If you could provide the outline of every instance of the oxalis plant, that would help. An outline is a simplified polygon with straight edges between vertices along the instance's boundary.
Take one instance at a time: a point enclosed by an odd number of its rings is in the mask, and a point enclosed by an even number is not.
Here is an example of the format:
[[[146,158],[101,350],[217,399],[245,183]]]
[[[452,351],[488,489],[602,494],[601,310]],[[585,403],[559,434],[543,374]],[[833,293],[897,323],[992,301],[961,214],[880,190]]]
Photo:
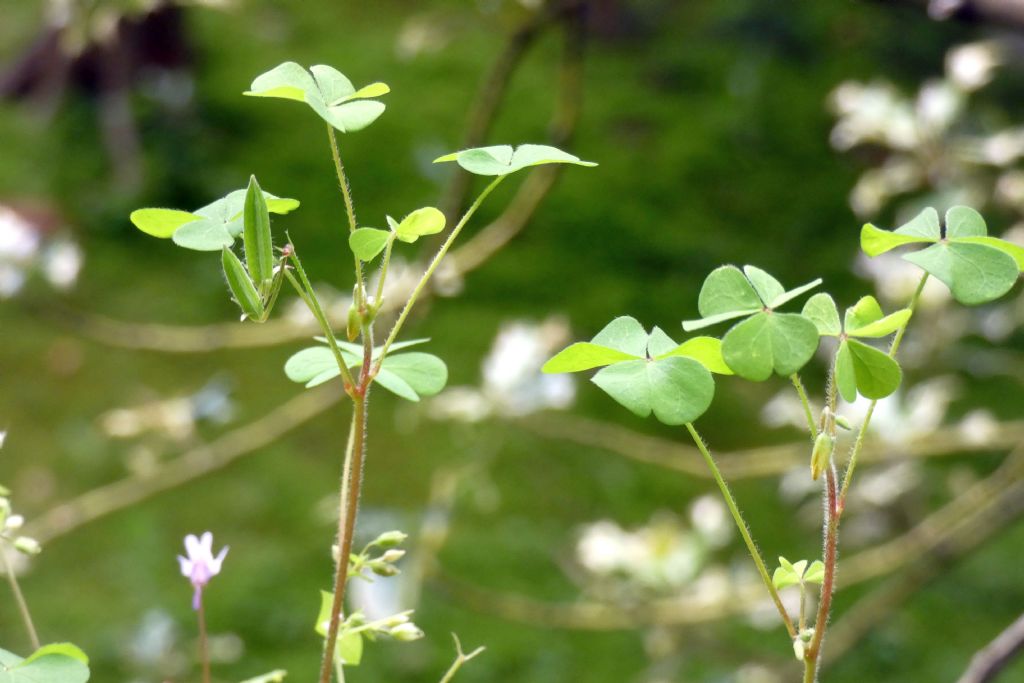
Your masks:
[[[948,210],[943,224],[936,209],[929,208],[891,232],[868,224],[861,229],[861,249],[871,258],[899,247],[929,245],[901,257],[924,271],[907,307],[886,314],[873,296],[863,296],[841,315],[833,297],[823,292],[808,297],[799,312],[783,310],[822,284],[820,279],[790,290],[758,267],[725,265],[709,273],[697,298],[700,318],[681,323],[685,332],[730,324],[721,338],[697,335],[680,343],[656,326],[649,332],[632,317],[617,317],[588,342],[574,343],[549,360],[542,369],[549,373],[577,372],[601,368],[591,380],[621,405],[642,418],[651,415],[667,425],[684,425],[705,460],[787,632],[796,659],[804,665],[804,683],[817,681],[837,574],[840,525],[858,459],[877,402],[896,391],[903,376],[896,355],[927,280],[932,276],[946,285],[959,303],[972,306],[996,300],[1011,290],[1024,264],[1024,248],[988,235],[984,219],[973,209],[959,205]],[[758,383],[777,376],[790,380],[803,406],[810,438],[809,477],[823,480],[823,557],[793,561],[780,556],[778,566],[771,573],[710,450],[693,423],[709,409],[715,393],[715,375],[734,375]],[[816,413],[799,374],[824,341],[831,355],[822,409]],[[851,403],[859,396],[871,400],[865,416],[856,428],[837,410],[838,396]],[[799,613],[791,615],[779,593],[788,586],[800,587]],[[840,429],[854,431],[848,457],[841,461],[836,455]],[[816,612],[808,613],[812,591],[818,592]],[[890,339],[887,350],[875,345]]]
[[[435,355],[406,349],[426,343],[427,339],[399,340],[406,322],[445,255],[483,202],[506,177],[523,169],[546,164],[596,165],[546,145],[494,146],[459,151],[436,159],[435,163],[454,162],[464,170],[491,180],[443,239],[442,244],[400,308],[400,312],[385,334],[378,329],[393,249],[445,231],[449,224],[443,212],[430,206],[395,212],[401,220],[386,216],[374,228],[359,222],[337,137],[369,127],[386,110],[381,98],[391,90],[385,83],[374,83],[357,89],[345,75],[330,66],[318,65],[308,69],[288,61],[255,78],[246,96],[283,99],[304,103],[326,123],[327,139],[342,197],[348,245],[351,249],[354,280],[351,303],[344,330],[333,328],[300,258],[301,240],[271,229],[271,215],[288,214],[299,207],[299,201],[272,195],[252,176],[246,186],[196,210],[145,208],[131,213],[132,223],[144,232],[194,251],[219,253],[226,284],[245,321],[259,324],[269,319],[285,283],[293,289],[318,322],[321,333],[314,345],[300,351],[287,360],[284,370],[289,379],[309,387],[338,380],[353,408],[342,467],[337,538],[333,550],[335,565],[332,590],[323,592],[315,629],[324,642],[319,682],[344,681],[344,669],[360,663],[364,641],[385,637],[409,641],[424,635],[410,620],[411,610],[371,622],[358,612],[345,614],[343,606],[349,579],[395,575],[405,534],[395,531],[383,534],[355,553],[353,542],[368,442],[368,413],[371,388],[376,385],[412,402],[440,392],[447,382],[447,365]],[[201,607],[196,566],[200,581],[208,581],[211,572],[192,561],[182,557],[182,571],[196,584],[196,606]],[[462,665],[481,650],[464,654],[456,639],[457,658],[442,681],[448,681]],[[370,288],[369,270],[377,270],[376,286]],[[208,565],[210,552],[196,553]],[[204,661],[204,680],[208,680],[208,664]],[[200,632],[205,633],[200,609]]]

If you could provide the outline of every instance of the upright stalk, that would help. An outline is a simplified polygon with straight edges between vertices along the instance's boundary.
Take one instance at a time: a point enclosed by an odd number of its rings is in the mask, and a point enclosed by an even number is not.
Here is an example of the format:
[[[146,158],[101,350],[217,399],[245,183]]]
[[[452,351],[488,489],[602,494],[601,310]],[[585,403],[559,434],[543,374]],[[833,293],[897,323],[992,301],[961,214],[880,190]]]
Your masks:
[[[841,515],[845,507],[846,496],[857,464],[859,454],[862,448],[865,435],[868,429],[877,402],[877,398],[870,403],[857,435],[854,445],[851,450],[849,461],[844,477],[838,500],[838,515]],[[896,356],[910,319],[897,330],[889,350],[888,354],[892,359]],[[922,292],[929,277],[929,273],[924,273],[921,278],[908,306],[911,311],[915,312]]]
[[[364,391],[353,399],[354,406],[352,425],[341,487],[342,497],[339,506],[338,558],[334,583],[334,594],[320,675],[320,683],[330,683],[334,664],[334,656],[348,576],[348,569],[360,493],[366,448],[367,398]]]
[[[210,665],[204,603],[200,597],[198,614],[199,632],[199,640],[200,658],[202,667],[203,683],[210,683],[211,678],[210,673]]]
[[[358,228],[349,184],[340,155],[335,132],[331,125],[327,124],[328,135],[334,164],[337,177],[342,194],[348,220],[350,234]],[[362,265],[360,259],[354,255],[354,262],[356,281],[361,284],[363,280]]]
[[[502,175],[496,177],[481,193],[462,217],[443,243],[414,289],[390,332],[385,342],[378,360],[378,366],[397,337],[412,308],[436,269],[465,225],[479,208],[487,197],[506,176]]]
[[[817,430],[812,409],[806,391],[798,374],[794,372],[790,378],[797,392],[802,404],[807,422],[812,441],[817,435]]]
[[[8,550],[5,546],[0,546],[0,558],[2,558],[3,566],[5,572],[27,633],[31,644],[34,650],[40,649],[40,642],[26,601],[20,589],[12,564],[7,555]]]
[[[791,638],[796,638],[797,634],[790,617],[773,583],[763,560],[750,534],[748,526],[743,517],[730,490],[707,447],[692,423],[687,423],[686,427],[705,460],[723,496],[737,527],[765,585],[782,618],[786,628]]]
[[[805,668],[804,683],[815,683],[820,660],[821,646],[830,612],[835,583],[835,578],[837,567],[838,532],[840,514],[838,506],[837,477],[834,466],[830,465],[826,470],[825,486],[826,490],[826,503],[824,507],[823,541],[824,573],[813,637],[805,653]]]

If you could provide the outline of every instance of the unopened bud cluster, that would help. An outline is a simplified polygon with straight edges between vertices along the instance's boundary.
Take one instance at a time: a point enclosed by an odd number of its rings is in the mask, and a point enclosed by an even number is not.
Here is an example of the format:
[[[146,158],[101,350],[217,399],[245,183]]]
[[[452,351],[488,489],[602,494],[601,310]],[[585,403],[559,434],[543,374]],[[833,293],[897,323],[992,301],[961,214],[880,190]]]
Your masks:
[[[396,563],[404,557],[406,551],[397,547],[408,538],[406,533],[395,530],[383,533],[371,542],[357,555],[353,554],[350,558],[349,576],[361,575],[364,570],[368,570],[374,574],[386,577],[395,576],[401,572]],[[337,562],[339,553],[335,546],[332,551]],[[380,555],[374,556],[374,550],[384,550]]]
[[[371,640],[381,637],[388,637],[400,642],[408,642],[420,639],[424,636],[424,632],[410,619],[412,611],[410,610],[368,623],[361,612],[356,612],[346,619],[341,628],[342,634],[356,632]]]
[[[41,553],[41,545],[34,539],[17,533],[25,523],[22,515],[14,514],[8,497],[10,493],[8,489],[0,486],[0,541],[9,544],[18,551],[26,555],[35,555]]]

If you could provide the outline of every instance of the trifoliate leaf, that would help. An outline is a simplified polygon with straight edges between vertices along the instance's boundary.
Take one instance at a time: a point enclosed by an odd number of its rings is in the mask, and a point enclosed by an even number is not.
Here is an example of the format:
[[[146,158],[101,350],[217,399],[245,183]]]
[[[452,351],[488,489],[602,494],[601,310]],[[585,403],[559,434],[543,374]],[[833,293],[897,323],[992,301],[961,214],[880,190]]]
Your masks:
[[[893,231],[882,230],[871,224],[866,224],[863,228],[861,234],[861,248],[868,256],[873,257],[897,247],[906,244],[936,242],[942,238],[938,214],[933,208],[926,208],[912,220]]]
[[[736,318],[745,317],[762,310],[776,308],[821,284],[819,279],[786,292],[781,284],[773,277],[761,269],[747,265],[742,272],[734,266],[720,266],[710,273],[703,283],[698,300],[698,308],[702,319],[682,322],[684,330],[691,331]]]
[[[653,412],[656,418],[665,424],[676,425],[694,421],[707,410],[714,396],[714,382],[708,370],[696,360],[680,357],[671,357],[656,361],[638,360],[625,361],[608,366],[597,373],[592,380],[615,400],[638,416],[646,417]]]
[[[286,62],[257,77],[245,94],[250,96],[282,98],[306,103],[322,118],[342,133],[358,131],[373,123],[384,111],[386,105],[373,99],[389,92],[388,85],[381,83],[375,83],[357,90],[346,76],[332,67],[324,65],[315,65],[308,71],[294,62]]]
[[[492,176],[507,175],[531,166],[550,164],[571,164],[590,167],[597,166],[594,162],[583,161],[578,157],[551,146],[530,144],[523,144],[514,150],[510,145],[493,146],[469,149],[449,154],[435,159],[435,163],[455,161],[465,170],[478,175]]]
[[[760,312],[732,327],[722,339],[722,352],[726,363],[736,374],[753,381],[763,381],[769,378],[773,371],[781,376],[788,376],[798,371],[810,360],[818,346],[818,331],[814,323],[799,314],[793,314]]]

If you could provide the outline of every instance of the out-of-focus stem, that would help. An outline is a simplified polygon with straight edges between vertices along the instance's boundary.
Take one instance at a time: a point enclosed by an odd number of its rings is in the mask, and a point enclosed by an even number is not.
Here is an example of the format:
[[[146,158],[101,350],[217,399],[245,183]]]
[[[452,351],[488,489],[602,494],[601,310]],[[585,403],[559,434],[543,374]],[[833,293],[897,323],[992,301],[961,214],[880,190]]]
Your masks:
[[[822,583],[814,634],[805,654],[805,683],[813,683],[816,678],[822,643],[828,620],[834,591],[837,559],[839,515],[836,472],[834,466],[829,466],[826,471],[826,498],[824,528],[824,577]]]
[[[797,635],[791,619],[773,583],[763,560],[750,534],[748,525],[745,521],[727,484],[721,474],[710,452],[692,423],[687,423],[686,427],[709,467],[751,556],[766,587],[782,618],[786,628],[791,638],[795,638]]]
[[[17,605],[28,636],[34,650],[40,649],[40,642],[26,601],[22,593],[11,562],[7,555],[8,547],[0,547],[0,558],[2,558],[3,568],[7,576],[15,601]]]

